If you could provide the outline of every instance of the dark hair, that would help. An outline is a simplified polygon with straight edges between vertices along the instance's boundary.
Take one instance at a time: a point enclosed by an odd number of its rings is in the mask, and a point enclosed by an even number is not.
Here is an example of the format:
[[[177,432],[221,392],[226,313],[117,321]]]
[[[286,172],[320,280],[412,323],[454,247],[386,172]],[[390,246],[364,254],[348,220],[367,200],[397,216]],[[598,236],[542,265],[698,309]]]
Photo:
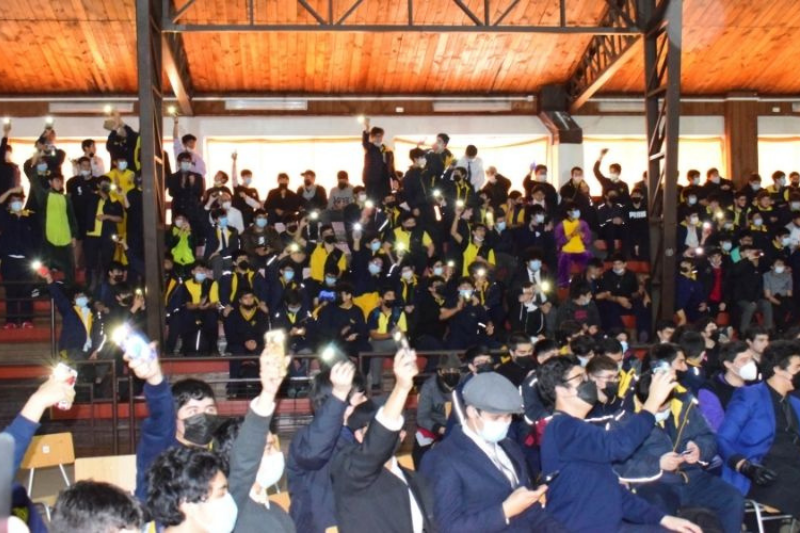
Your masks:
[[[516,350],[520,345],[527,344],[532,344],[530,337],[520,333],[513,333],[510,338],[508,344],[510,350]]]
[[[540,172],[541,171],[545,171],[545,173],[548,169],[546,165],[541,164],[537,164],[534,169],[534,173]]]
[[[411,149],[409,153],[409,157],[412,161],[416,161],[416,160],[425,156],[425,151],[418,147],[414,147],[416,148]]]
[[[589,284],[585,281],[580,278],[576,277],[571,284],[569,291],[571,299],[576,299],[586,294],[591,292],[591,288]]]
[[[465,152],[466,156],[470,157],[474,157],[478,155],[478,150],[476,146],[472,145],[468,145],[466,148]]]
[[[331,370],[327,369],[319,373],[312,379],[311,388],[309,395],[311,402],[312,409],[316,412],[323,406],[332,395],[333,387],[330,377]],[[360,373],[356,372],[354,377],[351,391],[351,395],[356,392],[364,391],[364,380]]]
[[[676,324],[673,320],[669,319],[662,319],[657,321],[654,328],[657,333],[666,329],[676,329]]]
[[[369,134],[372,136],[379,135],[383,135],[385,131],[381,128],[376,126],[371,128]]]
[[[576,321],[572,320],[564,320],[558,327],[556,334],[556,340],[562,345],[566,343],[569,337],[573,336],[581,332],[583,329],[582,325]]]
[[[547,352],[559,349],[558,344],[554,339],[545,338],[536,342],[534,346],[534,355],[538,357],[540,355]]]
[[[191,152],[185,151],[178,154],[177,158],[178,162],[189,161],[190,163],[192,159],[192,155]]]
[[[106,533],[123,529],[140,529],[144,523],[144,517],[139,502],[119,488],[108,483],[91,481],[79,481],[61,492],[54,506],[50,523],[50,530],[56,532],[79,531],[83,533]]]
[[[652,364],[658,361],[665,361],[671,364],[678,356],[682,350],[680,346],[674,343],[661,343],[653,346],[649,352],[648,357],[644,362],[643,370],[648,370]]]
[[[619,252],[614,252],[608,257],[608,261],[613,263],[614,262],[619,261],[624,263],[628,261],[627,260],[623,253]]]
[[[742,341],[732,341],[722,346],[719,353],[719,359],[720,363],[727,361],[732,363],[739,354],[747,351],[748,347],[746,343]]]
[[[200,400],[209,398],[216,402],[214,393],[210,385],[204,381],[192,378],[188,378],[179,381],[172,385],[172,394],[176,412],[191,400]]]
[[[614,354],[623,352],[623,348],[621,343],[616,338],[612,337],[608,337],[601,340],[596,346],[596,351],[604,355],[610,354]]]
[[[744,333],[744,340],[753,342],[757,336],[762,335],[769,335],[769,331],[764,326],[754,325],[746,329]]]
[[[299,304],[302,304],[303,298],[299,290],[295,288],[290,289],[285,291],[283,301],[287,306]]]
[[[217,220],[222,217],[226,216],[226,212],[224,209],[218,208],[217,209],[213,209],[210,213],[211,217],[213,220]]]
[[[775,374],[774,370],[775,366],[786,371],[790,363],[790,358],[794,356],[800,356],[800,343],[796,341],[779,340],[771,343],[764,351],[762,355],[761,367],[764,379],[768,379]]]
[[[687,358],[694,359],[702,355],[705,350],[705,340],[700,332],[688,330],[683,332],[678,339],[678,343]]]
[[[586,372],[589,374],[594,374],[601,371],[608,370],[616,372],[618,367],[616,362],[610,358],[604,355],[599,355],[592,358],[588,363],[586,367]]]
[[[349,181],[349,177],[347,172],[343,170],[341,170],[337,172],[337,181],[341,180],[345,181]]]
[[[211,481],[220,472],[227,474],[227,463],[221,455],[214,452],[199,448],[177,446],[167,450],[158,456],[147,472],[148,489],[146,503],[149,512],[154,520],[164,526],[178,526],[187,518],[179,508],[182,503],[196,503],[204,501],[208,497]]]
[[[613,163],[609,165],[610,172],[611,170],[612,172],[616,171],[616,173],[620,173],[622,169],[620,164],[616,163]]]
[[[464,354],[464,361],[468,363],[472,363],[476,357],[487,355],[491,356],[491,353],[487,346],[481,345],[474,345],[467,349]]]
[[[86,139],[81,142],[81,146],[82,150],[86,150],[85,149],[90,147],[96,143],[93,139]]]
[[[77,160],[77,161],[79,165],[83,163],[91,163],[91,159],[89,157],[83,156]],[[108,176],[103,176],[106,177]]]
[[[687,173],[687,177],[690,179],[699,178],[701,175],[700,171],[699,171],[695,169],[690,169]]]
[[[215,444],[214,451],[223,456],[228,461],[230,461],[231,453],[234,443],[238,436],[242,425],[244,421],[243,417],[234,417],[230,418],[226,418],[217,428],[214,432],[213,437]]]
[[[572,339],[570,343],[570,350],[573,355],[579,355],[583,356],[595,350],[595,342],[593,338],[587,335],[581,335]]]
[[[436,137],[442,141],[443,141],[445,145],[449,144],[450,138],[448,134],[444,133],[438,133]]]
[[[112,261],[106,270],[107,274],[115,270],[124,272],[127,271],[127,267],[121,263],[117,261]]]
[[[567,357],[556,357],[550,359],[541,366],[539,368],[536,373],[537,377],[536,387],[539,394],[544,401],[549,405],[554,405],[556,399],[555,386],[566,386],[566,379],[568,374],[573,367],[578,366],[574,359]]]
[[[197,138],[192,134],[186,134],[180,139],[185,146],[188,142],[197,141]]]

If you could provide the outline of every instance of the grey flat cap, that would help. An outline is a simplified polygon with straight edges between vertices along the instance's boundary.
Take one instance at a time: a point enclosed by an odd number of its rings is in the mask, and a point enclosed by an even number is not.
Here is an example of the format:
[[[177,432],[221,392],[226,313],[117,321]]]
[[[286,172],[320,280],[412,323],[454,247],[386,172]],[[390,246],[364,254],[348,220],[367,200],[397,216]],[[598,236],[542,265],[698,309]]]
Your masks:
[[[480,410],[495,414],[520,413],[524,411],[522,398],[516,387],[506,378],[494,372],[480,373],[469,380],[463,390],[463,397],[466,405],[471,405]]]

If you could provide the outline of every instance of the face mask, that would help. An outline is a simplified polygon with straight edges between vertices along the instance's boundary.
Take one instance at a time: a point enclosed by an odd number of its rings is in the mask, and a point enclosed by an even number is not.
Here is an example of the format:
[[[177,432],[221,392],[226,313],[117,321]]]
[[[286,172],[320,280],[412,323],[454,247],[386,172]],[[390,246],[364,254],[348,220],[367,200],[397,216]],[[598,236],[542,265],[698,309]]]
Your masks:
[[[180,167],[183,172],[189,172],[191,168],[191,162],[187,162],[183,161],[185,162],[181,162]]]
[[[229,492],[224,497],[213,500],[209,500],[202,504],[205,510],[203,524],[206,533],[231,533],[235,526],[238,515],[238,509],[232,495]]]
[[[612,181],[618,181],[620,176],[616,173],[611,173],[609,176]]]
[[[252,182],[252,178],[248,178],[250,177],[246,178],[243,178],[243,183],[244,185],[249,187],[250,186]]]
[[[223,209],[227,210],[231,209],[232,205],[232,202],[228,201],[229,202],[224,202],[222,205]]]
[[[575,183],[579,183],[583,180],[583,176],[582,175],[580,176],[573,176],[573,178],[572,178]]]
[[[792,211],[796,211],[800,210],[800,202],[791,202],[790,205],[790,207]]]
[[[241,307],[246,310],[249,311],[251,311],[257,307],[258,306],[254,303],[252,304],[241,304]]]
[[[118,169],[121,171],[125,171],[127,168],[127,162],[125,161],[119,161],[117,165]]]
[[[693,196],[689,196],[687,200],[688,205],[695,205],[697,202],[697,198]]]
[[[751,183],[750,185],[752,190],[755,191],[756,191],[760,190],[761,186],[761,184],[759,183]]]
[[[700,180],[699,178],[695,178],[691,180],[691,184],[695,186],[699,186],[700,184]]]
[[[784,237],[781,239],[781,243],[783,247],[786,247],[790,245],[791,241],[789,237]]]
[[[109,193],[111,189],[111,184],[109,183],[103,183],[103,185],[101,185],[100,190],[105,193]]]
[[[447,373],[440,374],[437,376],[437,380],[440,384],[441,388],[447,391],[452,391],[459,384],[460,380],[460,373],[447,372]]]
[[[625,268],[613,268],[613,272],[618,275],[620,275],[624,274],[625,270]]]
[[[348,182],[344,181],[341,181],[337,183],[340,190],[346,189],[348,185]]]
[[[440,267],[434,267],[433,270],[433,275],[436,276],[443,276],[444,272],[444,268],[439,266]]]
[[[84,177],[87,177],[91,175],[91,170],[87,170],[84,169],[80,170],[80,175]]]
[[[323,237],[323,241],[327,244],[334,244],[336,240],[336,239],[334,235],[327,235]]]
[[[276,453],[271,453],[263,457],[256,477],[256,481],[260,486],[265,488],[275,486],[283,476],[285,468],[285,456],[280,452]]]
[[[284,190],[288,189],[288,183],[279,183],[279,188],[280,190]]]
[[[88,297],[85,296],[81,296],[76,298],[75,302],[76,306],[77,306],[81,308],[86,308],[88,305]]]
[[[576,219],[580,218],[580,210],[577,210],[577,209],[572,212],[572,216],[575,220]]]
[[[464,300],[469,300],[472,298],[473,292],[471,289],[461,289],[463,290],[459,290],[459,293],[460,297]]]
[[[505,439],[507,435],[510,426],[510,422],[506,422],[499,420],[486,420],[479,416],[482,422],[482,428],[480,428],[478,432],[481,438],[487,442],[495,444]]]
[[[776,181],[776,186],[780,188],[784,187],[786,182],[785,183],[785,179],[778,179],[780,180]]]
[[[370,242],[370,248],[372,252],[377,252],[381,247],[381,243],[380,241]]]
[[[416,163],[419,168],[425,168],[427,161],[425,158],[421,158],[416,160]]]
[[[622,350],[623,354],[627,352],[629,347],[629,346],[628,342],[624,341],[620,341],[621,347],[622,345]]]
[[[691,216],[689,221],[690,225],[697,225],[699,222],[699,218],[696,216]]]
[[[657,423],[662,423],[666,421],[669,417],[671,410],[669,409],[665,409],[667,410],[657,412],[655,415],[655,419]]]
[[[754,219],[753,221],[753,225],[757,227],[761,226],[763,224],[763,220],[761,219]]]
[[[711,182],[715,184],[719,184],[720,180],[720,177],[718,176],[712,176],[711,178]]]
[[[491,372],[495,369],[494,368],[492,363],[483,363],[475,366],[477,375],[478,374]]]
[[[249,261],[245,260],[238,262],[238,266],[240,270],[248,270],[250,267]]]
[[[227,227],[228,223],[228,218],[226,217],[220,217],[218,221],[219,226],[223,228]]]
[[[265,218],[257,218],[256,221],[256,226],[263,229],[267,226],[268,220]]]
[[[755,362],[751,360],[747,364],[742,367],[738,369],[738,374],[743,380],[748,381],[753,381],[757,379],[758,374],[758,370],[757,366]]]
[[[792,376],[792,381],[793,389],[796,390],[800,390],[800,371]]]
[[[538,225],[543,224],[545,221],[545,216],[540,214],[534,216],[534,223]]]
[[[638,196],[632,196],[631,199],[633,203],[639,203],[642,199],[642,197]]]
[[[590,360],[590,357],[582,356],[577,356],[578,359],[580,363],[581,367],[585,368]]]
[[[592,406],[596,404],[598,400],[598,390],[596,384],[590,380],[588,380],[581,383],[577,388],[577,394],[579,399]]]
[[[329,276],[325,276],[325,282],[327,286],[331,287],[335,285],[337,281],[336,277]]]
[[[358,198],[359,202],[363,203],[365,202],[367,198],[366,194],[362,193],[359,193]]]
[[[43,173],[47,171],[48,167],[47,163],[41,163],[37,164],[36,168],[39,173]]]
[[[477,244],[482,243],[484,240],[484,238],[476,235],[474,236],[473,237],[473,242]]]
[[[547,174],[545,173],[537,175],[537,178],[539,182],[546,182],[547,180]]]
[[[496,229],[500,232],[504,231],[506,228],[506,222],[504,221],[500,221],[495,224]]]
[[[368,266],[368,271],[369,269],[370,274],[375,275],[379,274],[381,272],[382,268],[381,266],[374,263],[370,263]]]
[[[20,201],[12,201],[10,205],[12,211],[16,212],[20,212],[21,211],[23,207],[23,203]]]
[[[387,299],[383,300],[383,306],[387,308],[392,308],[395,306],[396,300],[394,299]]]
[[[775,266],[774,270],[776,274],[781,274],[785,271],[785,267],[783,266]]]
[[[615,399],[618,395],[619,389],[619,382],[608,382],[603,389],[604,393],[609,400]]]
[[[721,244],[721,248],[725,251],[730,251],[732,248],[732,243],[730,242],[722,242]]]
[[[540,270],[542,265],[542,264],[541,260],[536,259],[538,260],[533,260],[529,261],[528,265],[530,270],[535,272]]]
[[[305,187],[310,188],[312,184],[312,180],[308,179],[305,179],[304,182]]]
[[[289,282],[293,280],[295,275],[295,274],[294,270],[290,269],[283,272],[283,277],[285,281]]]
[[[407,281],[412,279],[414,274],[413,271],[403,271],[401,274],[402,278]]]
[[[220,421],[218,416],[205,413],[200,413],[184,419],[184,439],[193,444],[200,446],[207,446],[212,440],[214,431],[219,427]]]
[[[295,315],[299,313],[301,311],[301,307],[297,306],[299,307],[288,307],[287,309],[289,312],[290,313]]]
[[[514,362],[524,370],[528,371],[533,369],[535,365],[534,366],[534,361],[532,356],[525,356],[521,357],[517,357]]]
[[[198,272],[200,273],[195,273],[194,276],[195,281],[199,283],[203,283],[207,278],[207,274],[206,274],[202,272]]]

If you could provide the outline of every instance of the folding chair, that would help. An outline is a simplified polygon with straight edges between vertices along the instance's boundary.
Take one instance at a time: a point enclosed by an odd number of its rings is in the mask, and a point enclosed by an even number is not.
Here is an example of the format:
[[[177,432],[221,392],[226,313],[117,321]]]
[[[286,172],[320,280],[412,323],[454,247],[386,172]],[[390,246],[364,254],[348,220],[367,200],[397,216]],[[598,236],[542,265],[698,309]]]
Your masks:
[[[72,465],[75,461],[73,438],[69,432],[32,437],[32,441],[22,462],[21,468],[29,470],[29,475],[27,491],[34,504],[43,504],[48,520],[50,520],[50,510],[59,493],[33,498],[34,477],[36,469],[59,467],[66,487],[71,485],[65,469],[65,465]]]
[[[75,481],[90,480],[112,484],[131,494],[135,492],[136,478],[136,455],[127,455],[81,458],[75,459]]]
[[[797,525],[797,521],[792,515],[786,514],[782,514],[775,509],[770,508],[757,502],[754,500],[745,500],[745,513],[754,513],[759,533],[765,533],[764,522],[791,520],[791,524],[793,528]]]

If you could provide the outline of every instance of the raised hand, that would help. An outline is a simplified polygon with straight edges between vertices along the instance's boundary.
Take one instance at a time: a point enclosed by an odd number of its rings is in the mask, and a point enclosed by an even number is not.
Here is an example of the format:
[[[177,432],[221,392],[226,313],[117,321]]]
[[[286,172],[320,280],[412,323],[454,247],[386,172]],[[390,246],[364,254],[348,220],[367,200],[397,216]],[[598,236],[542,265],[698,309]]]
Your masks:
[[[414,384],[413,379],[419,372],[416,362],[417,357],[415,351],[410,349],[402,349],[396,353],[394,360],[393,371],[399,386],[410,391]]]
[[[126,353],[123,359],[127,362],[130,369],[138,378],[144,380],[149,384],[153,386],[159,385],[164,380],[163,376],[158,358],[132,358]],[[155,347],[158,343],[151,343],[151,346]]]
[[[342,401],[346,401],[348,396],[351,391],[356,368],[350,361],[342,361],[335,364],[330,371],[330,377],[333,389],[333,395]]]

